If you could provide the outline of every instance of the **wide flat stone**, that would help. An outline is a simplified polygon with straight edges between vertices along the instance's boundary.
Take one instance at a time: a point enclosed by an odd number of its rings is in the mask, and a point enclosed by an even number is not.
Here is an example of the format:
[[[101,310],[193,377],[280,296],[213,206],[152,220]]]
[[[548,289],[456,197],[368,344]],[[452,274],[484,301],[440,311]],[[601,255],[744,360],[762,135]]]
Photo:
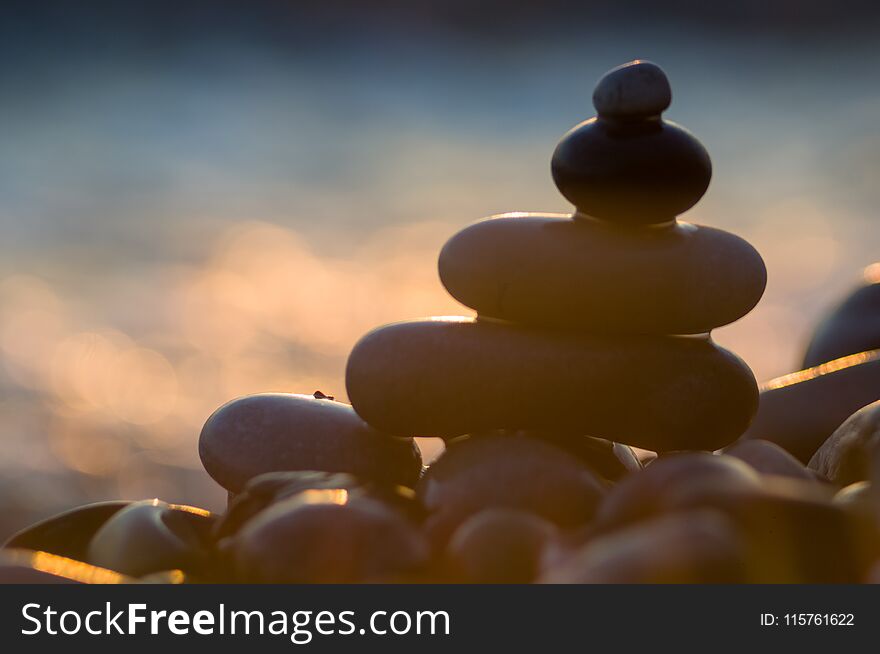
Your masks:
[[[754,420],[744,435],[744,439],[758,438],[777,443],[805,464],[833,432],[851,415],[864,406],[880,398],[880,350],[873,350],[833,361],[829,363],[793,373],[762,384],[758,411]]]
[[[303,395],[270,393],[248,396],[231,401],[216,411],[205,423],[199,439],[199,455],[208,474],[227,490],[239,492],[250,478],[268,472],[310,470],[328,472],[347,472],[365,480],[413,486],[421,471],[421,455],[412,438],[398,438],[381,433],[370,427],[345,403]]]
[[[727,232],[709,227],[678,223],[663,227],[633,229],[561,215],[506,214],[473,224],[453,236],[445,245],[439,257],[439,273],[445,288],[459,301],[486,316],[527,324],[612,333],[697,334],[733,322],[750,311],[758,303],[766,284],[766,268],[760,255],[747,241]]]
[[[704,338],[648,336],[596,336],[538,330],[497,322],[452,318],[399,323],[377,329],[362,338],[349,357],[346,376],[347,392],[358,414],[375,427],[390,433],[448,437],[500,428],[560,430],[603,438],[657,451],[691,449],[714,450],[728,444],[744,432],[757,406],[757,385],[749,368],[735,356]]]

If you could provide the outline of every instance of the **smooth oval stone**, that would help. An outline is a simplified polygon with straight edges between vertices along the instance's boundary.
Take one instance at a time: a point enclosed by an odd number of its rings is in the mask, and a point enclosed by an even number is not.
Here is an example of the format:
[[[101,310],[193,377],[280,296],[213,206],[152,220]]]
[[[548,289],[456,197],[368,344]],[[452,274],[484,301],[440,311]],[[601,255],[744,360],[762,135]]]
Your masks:
[[[80,561],[85,560],[89,543],[97,530],[112,516],[132,502],[126,501],[107,501],[80,506],[43,520],[24,529],[11,536],[4,544],[3,548],[12,548],[41,551]]]
[[[839,486],[846,486],[853,483],[870,479],[874,460],[880,459],[880,400],[864,407],[845,420],[818,449],[810,460],[808,466]]]
[[[878,499],[870,481],[859,481],[848,485],[840,490],[833,498],[834,503],[849,510],[859,512],[864,515],[871,516],[877,516],[880,511],[878,511]]]
[[[202,430],[199,442],[199,454],[206,470],[222,487],[238,493],[249,479],[267,472],[302,470],[351,473],[365,480],[413,486],[421,473],[421,456],[413,439],[393,437],[379,432],[367,425],[348,404],[306,395],[268,393],[243,397],[227,403],[210,416]]]
[[[112,584],[131,583],[135,580],[110,570],[90,565],[81,561],[42,551],[3,548],[0,552],[0,584]]]
[[[652,450],[717,449],[733,441],[747,427],[756,407],[757,387],[751,371],[739,358],[705,339],[682,337],[618,337],[552,333],[506,324],[458,318],[392,324],[369,333],[359,341],[349,357],[346,375],[348,394],[356,411],[374,427],[392,433],[448,437],[500,428],[554,430],[586,434]]]
[[[607,72],[596,85],[592,98],[594,107],[601,116],[625,119],[635,119],[657,116],[667,109],[671,102],[671,90],[669,82],[663,70],[651,61],[636,60],[617,67]]]
[[[707,509],[658,517],[591,541],[566,561],[548,571],[541,579],[542,583],[593,584],[624,583],[741,583],[745,576],[745,553],[735,526],[722,516]]]
[[[206,575],[210,564],[208,552],[211,531],[216,519],[208,511],[191,507],[167,504],[158,500],[146,500],[132,503],[109,518],[94,535],[88,547],[87,561],[92,564],[135,577],[175,569]]]
[[[849,355],[880,348],[880,280],[866,274],[868,284],[857,289],[839,306],[819,324],[806,351],[803,366],[808,368]]]
[[[425,523],[425,529],[433,543],[441,548],[459,525],[472,515],[489,508],[506,508],[533,513],[563,528],[575,528],[590,521],[605,490],[605,484],[583,463],[560,448],[532,438],[508,436],[480,436],[453,441],[433,465],[429,467],[416,488],[417,495],[429,513]]]
[[[880,350],[872,350],[787,375],[762,384],[758,412],[742,439],[765,439],[776,443],[806,464],[827,438],[851,415],[865,405],[880,399]]]
[[[343,494],[328,495],[331,491],[307,491],[302,494],[276,503],[246,523],[232,540],[230,552],[238,580],[253,583],[352,583],[381,580],[418,569],[426,564],[428,556],[427,545],[421,535],[396,512],[372,500],[364,499],[351,500]]]
[[[724,454],[742,460],[760,473],[770,475],[777,475],[807,481],[817,481],[816,476],[791,454],[775,443],[758,439],[738,441],[724,450]]]
[[[362,482],[355,477],[346,473],[332,473],[307,471],[265,473],[250,480],[241,492],[230,503],[227,511],[216,524],[213,534],[216,541],[234,535],[242,526],[256,515],[273,504],[309,490],[340,490],[352,497],[370,497],[399,511],[407,517],[417,521],[422,518],[422,507],[416,500],[414,491],[410,487],[380,485],[369,482]]]
[[[684,128],[672,122],[660,120],[632,122],[620,122],[599,117],[588,120],[576,126],[563,136],[553,155],[551,166],[554,181],[562,194],[584,215],[625,225],[648,225],[671,221],[697,203],[708,187],[712,170],[709,155],[697,138]]]
[[[597,529],[604,531],[645,520],[681,505],[692,496],[709,496],[734,490],[757,491],[761,486],[761,480],[757,472],[743,461],[730,456],[705,453],[682,453],[668,455],[654,461],[642,471],[626,477],[611,489],[600,506],[596,519]]]
[[[509,509],[488,509],[472,516],[460,525],[451,538],[446,553],[447,564],[454,579],[463,583],[531,583],[540,571],[542,555],[548,543],[557,537],[557,529],[553,524],[533,514]]]
[[[563,215],[507,214],[481,221],[457,233],[444,245],[439,258],[439,277],[452,296],[481,315],[525,324],[609,333],[698,334],[732,322],[749,312],[758,303],[766,284],[766,270],[761,256],[750,244],[735,235],[714,228],[681,223],[649,230],[622,229],[597,221],[575,220]]]

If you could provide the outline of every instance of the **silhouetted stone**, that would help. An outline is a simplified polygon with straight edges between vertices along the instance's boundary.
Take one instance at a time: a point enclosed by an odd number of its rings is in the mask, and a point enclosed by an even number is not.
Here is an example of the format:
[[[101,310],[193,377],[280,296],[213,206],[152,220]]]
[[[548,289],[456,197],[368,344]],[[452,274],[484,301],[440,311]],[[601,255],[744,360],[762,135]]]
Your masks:
[[[761,479],[754,469],[742,461],[730,456],[705,453],[677,453],[662,457],[648,465],[643,471],[624,478],[610,490],[601,504],[596,519],[597,529],[606,530],[641,521],[681,506],[694,496],[708,497],[733,490],[758,490],[761,486]]]
[[[429,513],[424,526],[434,545],[441,549],[455,529],[471,515],[489,508],[507,508],[533,513],[564,528],[573,528],[587,523],[593,516],[604,491],[605,484],[585,465],[575,457],[559,448],[536,439],[510,436],[483,436],[452,441],[433,465],[429,467],[417,486],[417,494]]]
[[[457,233],[445,244],[439,258],[440,279],[453,297],[485,316],[540,326],[615,333],[686,334],[702,333],[737,320],[755,307],[766,286],[766,269],[758,252],[742,238],[718,229],[681,223],[647,230],[621,230],[598,221],[574,221],[565,216],[508,214],[481,221]]]
[[[817,481],[816,475],[788,452],[778,445],[769,441],[757,439],[739,441],[724,450],[724,454],[740,459],[762,474],[777,475],[808,481]]]
[[[541,579],[542,583],[588,583],[592,584],[615,583],[734,583],[743,581],[746,576],[745,553],[735,526],[720,514],[706,509],[657,517],[650,520],[598,538],[588,543],[565,562],[549,570]]]
[[[378,432],[363,422],[348,404],[302,395],[274,393],[248,396],[231,401],[216,411],[207,421],[202,430],[199,443],[199,454],[207,472],[222,486],[233,492],[239,492],[248,480],[266,472],[303,470],[351,473],[365,480],[413,486],[421,473],[421,456],[412,438],[397,438]]]
[[[867,284],[854,291],[842,304],[837,307],[819,324],[807,349],[803,366],[808,368],[849,355],[869,350],[880,348],[880,272],[871,273],[868,271],[880,269],[880,265],[875,268],[869,268],[865,275]]]
[[[808,462],[821,445],[849,416],[862,407],[880,398],[880,350],[872,350],[781,377],[762,384],[758,411],[743,439],[762,439],[777,443],[804,463]]]
[[[592,98],[594,106],[600,116],[621,119],[641,119],[659,116],[671,104],[671,90],[667,77],[660,67],[650,61],[636,60],[617,67],[604,74],[595,87]]]
[[[7,540],[2,547],[42,551],[76,560],[84,560],[87,555],[88,545],[97,530],[112,516],[132,502],[126,501],[107,501],[80,506],[43,520],[16,533]]]
[[[331,490],[305,492],[274,504],[246,523],[229,543],[229,552],[238,580],[254,583],[351,583],[382,580],[425,566],[429,549],[420,534],[396,512],[373,500],[363,498],[351,500],[343,493]]]
[[[758,389],[750,370],[739,358],[705,339],[681,337],[603,337],[565,333],[551,333],[505,324],[461,318],[398,323],[375,330],[361,339],[349,357],[346,378],[348,393],[357,412],[372,425],[390,433],[448,437],[499,428],[553,430],[588,434],[652,450],[715,449],[727,445],[745,430],[755,410]]]
[[[370,497],[398,510],[409,518],[420,520],[422,516],[422,506],[416,501],[414,491],[408,487],[381,485],[369,482],[362,482],[350,474],[306,471],[265,473],[250,480],[241,492],[230,503],[226,512],[217,523],[213,533],[217,540],[233,535],[250,519],[273,504],[310,490],[342,490],[351,497]]]
[[[542,554],[545,548],[558,534],[553,524],[533,514],[509,509],[488,509],[472,516],[461,524],[451,538],[446,551],[446,562],[455,580],[464,583],[531,583],[540,571]]]
[[[554,445],[575,456],[596,473],[607,480],[614,481],[621,479],[628,474],[642,469],[642,463],[630,446],[605,439],[561,432],[535,431],[513,432],[517,435],[534,438]]]
[[[209,512],[191,507],[166,504],[155,499],[132,503],[109,518],[94,535],[88,547],[87,562],[135,577],[162,571],[176,569],[203,575],[208,574],[210,563],[209,556],[210,534],[215,519]]]
[[[860,409],[839,426],[819,448],[809,461],[809,467],[823,475],[830,481],[840,486],[845,486],[856,482],[870,479],[873,459],[880,458],[880,400]]]

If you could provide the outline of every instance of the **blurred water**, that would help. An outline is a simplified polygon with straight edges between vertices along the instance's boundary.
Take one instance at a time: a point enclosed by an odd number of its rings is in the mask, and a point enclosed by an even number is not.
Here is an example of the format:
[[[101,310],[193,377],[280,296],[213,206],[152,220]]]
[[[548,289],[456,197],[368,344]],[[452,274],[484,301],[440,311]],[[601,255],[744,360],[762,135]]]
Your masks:
[[[0,113],[0,511],[0,535],[39,516],[88,500],[149,496],[219,508],[223,496],[199,469],[195,443],[202,422],[216,406],[237,395],[264,390],[323,391],[344,398],[342,375],[346,353],[360,334],[385,321],[462,311],[442,290],[435,269],[439,247],[454,231],[484,215],[510,210],[567,211],[549,178],[549,157],[561,133],[591,114],[589,98],[594,80],[612,65],[640,56],[664,65],[675,89],[669,116],[701,137],[713,157],[715,175],[707,196],[685,219],[733,230],[753,242],[768,262],[770,281],[764,300],[751,315],[715,335],[766,379],[795,369],[813,324],[857,279],[861,268],[879,257],[875,209],[880,204],[879,53],[873,38],[784,40],[659,25],[632,30],[599,25],[576,33],[536,31],[531,37],[489,42],[446,33],[394,39],[377,34],[290,49],[271,43],[198,40],[155,55],[24,50],[0,69],[4,92]]]

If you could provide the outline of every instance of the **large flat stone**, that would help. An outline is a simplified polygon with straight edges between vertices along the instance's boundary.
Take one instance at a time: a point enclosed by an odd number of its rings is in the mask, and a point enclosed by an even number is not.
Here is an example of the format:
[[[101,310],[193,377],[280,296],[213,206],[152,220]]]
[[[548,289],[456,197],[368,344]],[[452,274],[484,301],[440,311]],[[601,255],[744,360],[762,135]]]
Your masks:
[[[571,218],[564,215],[508,214],[482,221],[460,231],[447,242],[439,256],[439,273],[444,286],[456,299],[483,315],[528,324],[614,333],[699,334],[739,319],[756,305],[766,286],[766,269],[758,252],[745,240],[722,230],[682,223],[650,228],[623,228],[598,221]]]
[[[757,404],[757,385],[749,368],[736,356],[703,338],[653,336],[603,337],[541,331],[502,323],[455,318],[398,323],[377,329],[362,338],[349,357],[346,380],[349,396],[356,411],[375,428],[392,433],[448,437],[496,428],[557,429],[613,440],[653,450],[717,449],[735,440],[747,427]]]

